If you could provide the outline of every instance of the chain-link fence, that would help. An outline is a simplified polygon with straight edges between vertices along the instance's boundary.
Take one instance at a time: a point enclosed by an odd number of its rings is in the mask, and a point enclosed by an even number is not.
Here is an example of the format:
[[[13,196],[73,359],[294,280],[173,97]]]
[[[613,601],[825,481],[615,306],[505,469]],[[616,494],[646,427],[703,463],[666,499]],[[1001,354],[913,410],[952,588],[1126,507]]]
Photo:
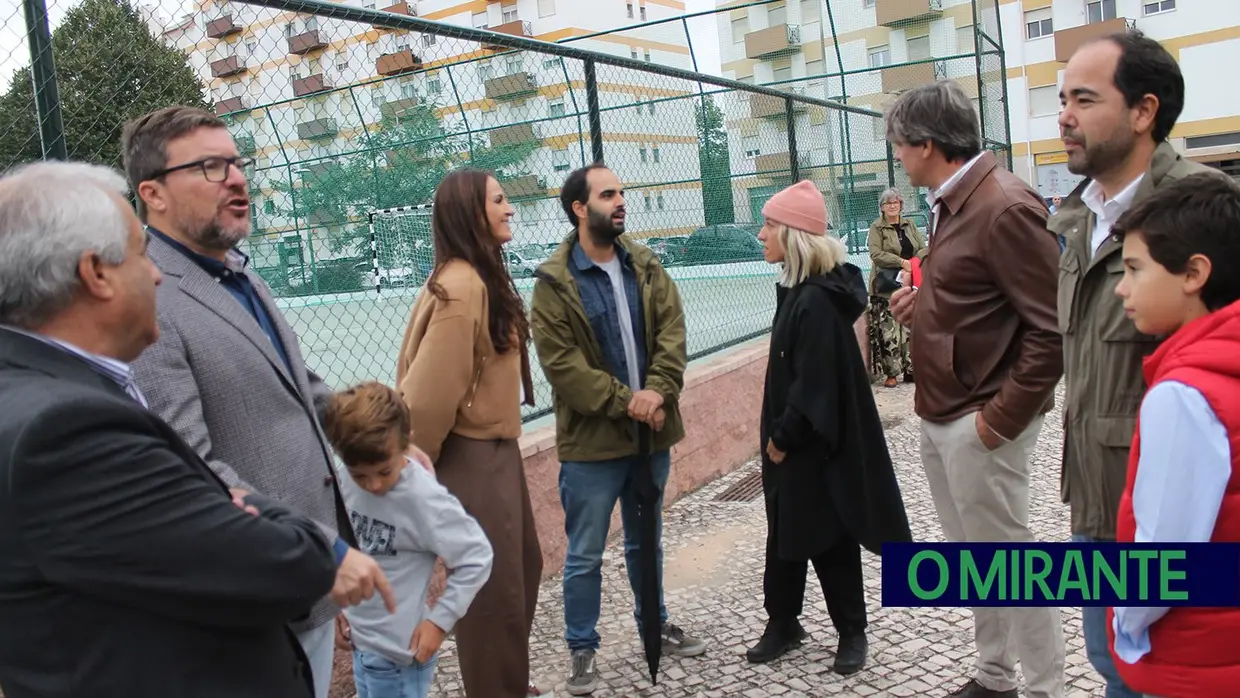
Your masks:
[[[83,0],[66,11],[51,38],[55,66],[21,67],[0,106],[0,165],[38,158],[56,138],[48,86],[58,85],[68,156],[116,165],[120,125],[128,118],[168,104],[201,104],[224,117],[241,152],[256,159],[250,180],[254,233],[246,245],[254,269],[266,279],[301,339],[311,366],[337,387],[370,378],[390,381],[410,307],[433,262],[428,209],[437,183],[452,169],[469,166],[493,171],[518,208],[506,261],[527,301],[534,270],[570,230],[558,201],[559,185],[572,169],[603,158],[626,185],[629,235],[655,251],[677,281],[686,307],[690,354],[701,356],[768,331],[774,307],[774,274],[756,241],[762,203],[793,180],[811,179],[825,195],[834,232],[849,242],[852,262],[868,270],[865,234],[878,212],[877,196],[886,186],[903,186],[912,216],[919,200],[886,145],[880,111],[898,90],[945,76],[959,80],[976,97],[989,148],[1007,149],[996,1],[878,0],[873,10],[858,1],[765,0],[687,16],[645,0],[425,0],[388,5],[266,0],[196,2],[190,12],[163,19],[164,7],[135,9],[123,0]],[[718,42],[725,79],[693,72],[704,40]],[[549,411],[550,389],[538,379],[537,408],[527,409],[527,418]],[[582,30],[599,24],[624,27],[600,33]]]

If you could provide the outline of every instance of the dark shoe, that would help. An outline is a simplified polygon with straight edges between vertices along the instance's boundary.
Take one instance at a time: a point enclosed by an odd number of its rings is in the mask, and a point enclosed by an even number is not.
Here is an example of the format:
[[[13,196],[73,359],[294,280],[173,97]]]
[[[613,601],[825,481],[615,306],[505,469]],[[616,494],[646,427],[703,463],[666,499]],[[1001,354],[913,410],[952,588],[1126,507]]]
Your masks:
[[[598,683],[595,661],[595,650],[581,649],[572,652],[572,661],[571,672],[566,684],[568,693],[573,696],[588,695],[597,689]]]
[[[905,383],[911,384],[915,383],[914,377],[913,373],[909,372],[904,374],[903,379]]]
[[[797,619],[789,621],[769,621],[763,635],[756,645],[746,651],[746,657],[750,663],[764,663],[772,661],[792,650],[799,647],[806,638],[807,634]]]
[[[840,637],[833,669],[837,674],[848,675],[859,671],[865,666],[868,650],[868,642],[865,633]]]
[[[949,696],[961,698],[1018,698],[1018,693],[1016,689],[1004,691],[997,691],[986,688],[982,686],[975,680],[970,680],[969,682],[950,694]]]
[[[706,642],[701,639],[686,635],[682,629],[671,623],[667,623],[663,626],[662,635],[662,653],[669,656],[688,657],[695,657],[704,653],[707,648]]]

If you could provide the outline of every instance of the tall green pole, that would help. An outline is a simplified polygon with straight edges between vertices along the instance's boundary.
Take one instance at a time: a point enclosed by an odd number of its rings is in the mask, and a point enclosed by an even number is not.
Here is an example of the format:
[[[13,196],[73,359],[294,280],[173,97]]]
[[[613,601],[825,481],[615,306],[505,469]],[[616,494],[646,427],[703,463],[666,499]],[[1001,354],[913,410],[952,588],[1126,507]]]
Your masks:
[[[68,156],[53,58],[51,37],[44,0],[23,0],[24,11],[31,57],[31,76],[37,116],[39,121],[42,150],[44,159],[68,160]]]

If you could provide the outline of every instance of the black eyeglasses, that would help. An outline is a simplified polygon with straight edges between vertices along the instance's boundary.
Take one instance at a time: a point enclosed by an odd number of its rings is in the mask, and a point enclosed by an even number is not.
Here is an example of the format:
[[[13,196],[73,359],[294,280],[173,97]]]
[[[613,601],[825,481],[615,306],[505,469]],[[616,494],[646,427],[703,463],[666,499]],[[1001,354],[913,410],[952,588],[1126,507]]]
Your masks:
[[[207,181],[214,183],[224,182],[228,176],[230,167],[235,167],[245,175],[253,166],[254,162],[253,158],[237,157],[221,157],[215,156],[160,170],[150,176],[151,180],[163,177],[173,172],[195,168],[199,168]]]

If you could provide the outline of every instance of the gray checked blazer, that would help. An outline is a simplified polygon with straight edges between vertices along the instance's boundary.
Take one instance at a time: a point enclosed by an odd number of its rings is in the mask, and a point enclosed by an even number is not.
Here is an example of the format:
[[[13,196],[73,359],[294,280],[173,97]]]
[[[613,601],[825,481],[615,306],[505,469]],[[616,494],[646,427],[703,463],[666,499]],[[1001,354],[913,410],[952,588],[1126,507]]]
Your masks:
[[[296,336],[285,321],[263,280],[249,269],[244,270],[267,309],[286,350],[292,369],[291,375],[259,324],[211,275],[177,249],[152,234],[147,253],[165,277],[156,294],[160,337],[134,364],[135,378],[152,411],[162,417],[208,464],[227,485],[266,495],[319,523],[333,543],[338,535],[355,548],[355,538],[340,494],[329,444],[319,424],[319,414],[332,392],[305,364]],[[333,619],[339,609],[327,596],[311,610],[309,618],[293,625],[294,632],[303,632]]]

